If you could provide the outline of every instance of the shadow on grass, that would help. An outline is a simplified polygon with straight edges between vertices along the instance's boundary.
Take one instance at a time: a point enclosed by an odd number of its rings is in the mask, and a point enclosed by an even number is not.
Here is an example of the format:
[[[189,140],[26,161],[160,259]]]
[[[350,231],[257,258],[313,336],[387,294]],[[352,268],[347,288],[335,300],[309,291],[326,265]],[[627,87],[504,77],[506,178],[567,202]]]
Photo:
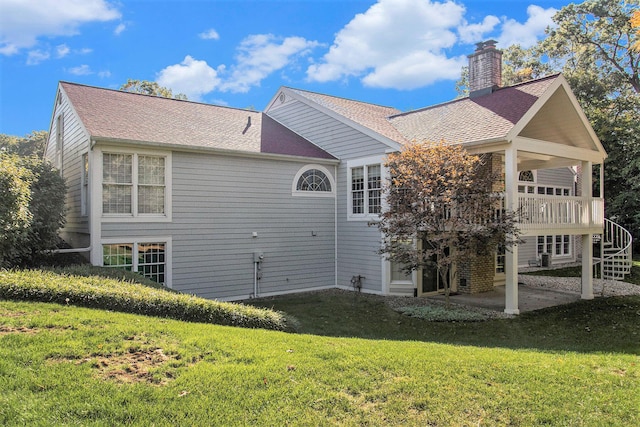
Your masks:
[[[403,315],[392,309],[385,301],[385,297],[335,290],[288,295],[245,302],[256,306],[276,309],[296,317],[301,325],[299,332],[314,335],[371,339],[404,340],[516,349],[533,349],[546,351],[601,352],[640,354],[640,296],[600,298],[529,312],[510,319],[495,319],[479,322],[431,322]]]

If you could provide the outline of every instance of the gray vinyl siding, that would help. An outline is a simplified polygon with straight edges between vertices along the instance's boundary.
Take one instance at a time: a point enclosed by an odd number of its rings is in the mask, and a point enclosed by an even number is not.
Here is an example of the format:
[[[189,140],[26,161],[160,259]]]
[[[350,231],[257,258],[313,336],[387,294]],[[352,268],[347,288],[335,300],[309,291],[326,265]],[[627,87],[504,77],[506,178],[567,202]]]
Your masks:
[[[376,226],[369,226],[367,221],[347,221],[348,202],[347,161],[372,156],[383,156],[390,147],[351,127],[299,101],[290,101],[279,107],[268,111],[269,115],[281,123],[341,160],[338,170],[338,207],[337,214],[338,242],[337,285],[343,287],[351,287],[352,276],[364,276],[362,283],[364,291],[382,293],[382,258],[377,252],[380,247],[381,235]]]
[[[262,252],[264,257],[259,291],[261,295],[333,287],[335,283],[334,197],[292,197],[292,183],[296,173],[307,163],[173,152],[172,157],[172,221],[168,223],[102,223],[102,238],[130,240],[137,237],[170,236],[172,240],[172,287],[177,290],[210,298],[231,300],[249,297],[253,292],[254,252]],[[252,237],[253,232],[259,233],[257,238]],[[333,165],[327,167],[333,174]]]
[[[89,247],[89,229],[88,216],[81,216],[81,187],[82,165],[82,154],[88,152],[89,138],[79,120],[73,108],[65,96],[60,96],[60,103],[56,100],[54,111],[49,132],[49,137],[45,151],[45,158],[57,167],[57,136],[58,116],[63,115],[63,127],[62,131],[63,141],[62,174],[67,185],[66,204],[66,223],[61,232],[61,236],[74,247]]]
[[[537,175],[537,184],[540,185],[560,187],[567,187],[571,188],[571,194],[574,195],[574,174],[570,169],[565,167],[566,168],[548,169],[538,170]]]

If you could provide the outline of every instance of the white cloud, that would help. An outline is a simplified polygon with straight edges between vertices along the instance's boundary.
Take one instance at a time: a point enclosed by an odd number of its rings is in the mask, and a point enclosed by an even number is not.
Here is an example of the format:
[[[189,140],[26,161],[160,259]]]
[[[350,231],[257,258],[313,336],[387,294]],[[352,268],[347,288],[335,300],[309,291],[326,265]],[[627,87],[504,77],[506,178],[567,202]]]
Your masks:
[[[294,63],[298,58],[308,55],[314,47],[320,46],[318,42],[307,40],[301,37],[289,37],[281,39],[269,34],[247,36],[238,48],[239,52],[236,57],[237,63],[231,69],[231,75],[227,77],[220,89],[224,91],[239,92],[246,93],[253,86],[258,86],[262,80],[272,73]]]
[[[49,60],[50,56],[49,52],[40,50],[32,50],[34,51],[29,51],[28,54],[26,64],[29,65],[36,65],[45,60]]]
[[[69,47],[65,44],[61,44],[61,45],[56,46],[56,54],[57,58],[62,58],[68,55],[70,52],[71,51]]]
[[[73,67],[67,70],[69,73],[75,75],[80,76],[93,74],[93,72],[87,64],[82,64],[82,65],[75,67]]]
[[[501,21],[498,17],[491,15],[487,15],[481,23],[475,24],[470,24],[466,23],[459,27],[458,31],[461,41],[465,43],[475,43],[484,41],[486,34],[492,32],[496,26]]]
[[[211,40],[218,40],[220,37],[218,33],[215,29],[210,29],[206,31],[199,34],[200,39]]]
[[[101,71],[97,73],[100,78],[109,78],[111,76],[111,72],[107,70],[103,71]]]
[[[452,1],[440,2],[428,0],[380,0],[364,13],[356,15],[348,24],[337,33],[333,44],[320,63],[311,65],[307,70],[309,80],[322,82],[333,81],[353,76],[360,78],[365,85],[386,88],[411,89],[427,85],[441,79],[454,79],[459,77],[460,67],[466,63],[465,57],[448,58],[444,50],[456,44],[457,38],[454,30],[463,23],[464,7]]]
[[[37,42],[38,38],[46,36],[68,36],[77,34],[79,27],[83,24],[98,21],[104,22],[120,18],[120,12],[105,0],[0,0],[2,12],[0,16],[0,54],[9,55],[16,54],[22,49],[33,47]]]
[[[507,47],[514,44],[518,44],[525,48],[533,46],[544,33],[547,27],[553,25],[552,18],[558,10],[553,8],[543,9],[541,6],[531,5],[527,8],[528,20],[524,23],[520,23],[512,19],[506,19],[502,26],[502,32],[498,39],[500,46]]]
[[[217,70],[212,68],[204,61],[195,59],[187,55],[182,63],[168,66],[159,72],[156,79],[158,84],[171,89],[174,94],[182,93],[186,95],[192,100],[199,100],[201,96],[212,91],[219,86],[220,80],[218,73],[224,71],[224,66],[219,66]]]
[[[121,34],[126,28],[126,25],[123,23],[119,23],[114,30],[114,34],[117,36]]]

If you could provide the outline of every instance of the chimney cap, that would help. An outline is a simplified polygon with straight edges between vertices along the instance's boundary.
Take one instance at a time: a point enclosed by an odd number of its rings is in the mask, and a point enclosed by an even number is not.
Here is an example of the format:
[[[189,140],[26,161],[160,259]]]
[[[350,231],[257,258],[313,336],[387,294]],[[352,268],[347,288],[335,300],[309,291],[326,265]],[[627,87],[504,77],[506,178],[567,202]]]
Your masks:
[[[490,39],[485,41],[477,43],[476,44],[476,52],[481,51],[485,49],[495,49],[497,42],[496,40]]]

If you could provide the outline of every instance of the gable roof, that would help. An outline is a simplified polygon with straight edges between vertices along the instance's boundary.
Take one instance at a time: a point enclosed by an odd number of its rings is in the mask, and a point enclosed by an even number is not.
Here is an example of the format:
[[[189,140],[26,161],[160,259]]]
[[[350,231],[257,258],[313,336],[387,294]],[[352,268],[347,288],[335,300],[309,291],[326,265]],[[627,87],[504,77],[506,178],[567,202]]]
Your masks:
[[[558,76],[554,75],[541,79],[499,89],[493,93],[475,98],[463,98],[430,107],[401,114],[390,118],[391,123],[411,141],[437,141],[444,140],[451,143],[463,143],[504,138],[514,126],[527,112]]]
[[[543,150],[564,153],[600,161],[606,157],[606,153],[563,76],[557,74],[498,89],[485,95],[471,98],[467,97],[429,107],[403,113],[396,109],[292,88],[283,88],[299,99],[396,149],[410,141],[442,141],[464,144],[511,143],[516,140],[552,144],[556,149],[546,145]],[[582,151],[568,151],[562,146],[575,148]],[[528,150],[539,151],[528,144]]]
[[[332,156],[283,126],[271,121],[265,126],[263,113],[253,111],[107,89],[60,81],[60,86],[68,98],[90,136],[98,140],[163,144],[174,146],[197,147],[253,153],[266,153],[314,157],[332,159]],[[274,152],[272,140],[287,140],[292,148],[290,152],[283,146]]]

